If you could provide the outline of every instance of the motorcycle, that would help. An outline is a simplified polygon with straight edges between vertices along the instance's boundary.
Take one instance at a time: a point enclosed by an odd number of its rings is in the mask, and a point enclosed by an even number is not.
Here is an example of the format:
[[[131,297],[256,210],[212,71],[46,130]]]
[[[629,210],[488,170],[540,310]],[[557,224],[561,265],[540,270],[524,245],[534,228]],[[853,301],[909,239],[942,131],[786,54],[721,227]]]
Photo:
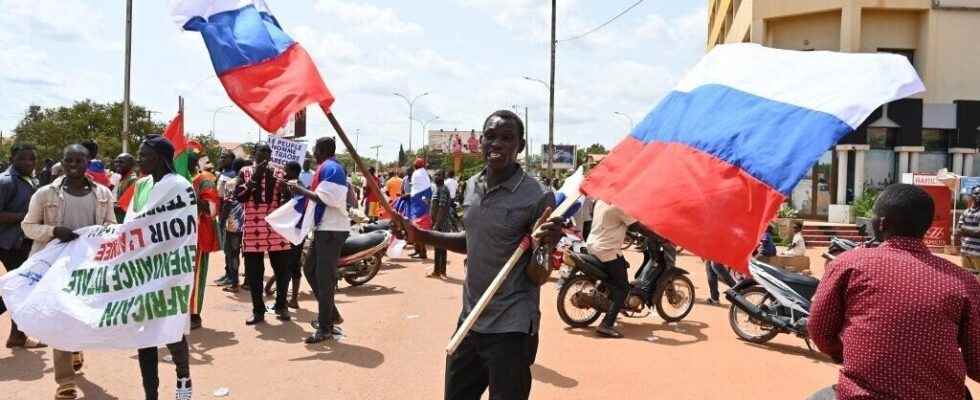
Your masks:
[[[637,318],[649,315],[651,309],[655,308],[660,317],[668,322],[677,322],[686,317],[693,308],[695,293],[694,285],[687,276],[688,272],[673,265],[665,266],[656,252],[663,251],[662,247],[648,242],[644,249],[644,258],[639,275],[649,275],[652,288],[648,294],[638,288],[635,281],[627,286],[627,297],[621,313],[628,317]],[[559,316],[567,325],[577,328],[587,327],[599,319],[601,315],[607,312],[612,303],[610,288],[605,283],[609,277],[600,259],[587,253],[583,247],[577,250],[565,249],[563,262],[570,268],[563,268],[561,275],[562,284],[559,290],[557,305]]]
[[[391,243],[393,237],[388,228],[382,228],[382,224],[368,224],[360,228],[361,233],[352,232],[343,245],[341,252],[341,257],[338,262],[338,279],[342,279],[352,286],[359,286],[367,283],[375,277],[383,264],[383,258],[388,247]],[[304,253],[309,254],[313,241],[311,236],[304,245]]]
[[[785,271],[757,260],[751,260],[749,264],[749,275],[724,293],[731,304],[729,315],[730,326],[738,337],[749,342],[759,344],[768,342],[780,333],[794,334],[805,340],[807,347],[812,350],[807,333],[807,321],[812,298],[819,283],[818,279],[805,275]]]

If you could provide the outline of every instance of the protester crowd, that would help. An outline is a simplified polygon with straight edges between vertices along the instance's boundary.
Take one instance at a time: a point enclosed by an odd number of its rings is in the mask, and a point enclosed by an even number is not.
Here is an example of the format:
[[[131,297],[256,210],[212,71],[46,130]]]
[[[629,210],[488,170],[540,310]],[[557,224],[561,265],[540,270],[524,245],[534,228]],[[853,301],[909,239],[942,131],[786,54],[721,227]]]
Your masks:
[[[189,183],[195,193],[198,232],[194,287],[189,298],[191,330],[205,324],[205,292],[209,252],[223,251],[225,273],[213,283],[227,292],[249,291],[252,308],[245,325],[264,324],[267,314],[286,322],[297,307],[301,280],[304,275],[318,303],[307,345],[328,341],[341,333],[342,316],[334,300],[340,252],[356,218],[390,221],[396,234],[414,248],[413,258],[428,258],[427,247],[433,246],[435,263],[429,277],[446,278],[447,251],[468,254],[461,323],[512,252],[530,232],[544,210],[554,207],[556,181],[540,182],[514,161],[523,148],[523,124],[515,114],[499,110],[486,120],[482,147],[487,167],[461,184],[452,171],[430,170],[423,159],[414,160],[413,168],[353,177],[335,158],[336,144],[332,138],[319,138],[304,163],[273,164],[269,145],[259,143],[248,161],[224,151],[214,166],[200,164],[198,156],[189,157]],[[883,241],[878,248],[855,250],[831,265],[815,296],[809,330],[818,348],[843,364],[839,384],[820,392],[812,398],[959,398],[965,376],[980,381],[980,286],[972,274],[930,253],[921,242],[932,216],[932,200],[915,186],[896,184],[884,191],[875,208],[877,237]],[[120,153],[106,169],[93,142],[68,145],[59,161],[38,162],[34,146],[23,142],[11,146],[9,167],[0,174],[0,260],[10,272],[52,240],[73,241],[78,228],[122,222],[143,209],[156,183],[176,178],[173,144],[159,135],[150,135],[140,144],[138,156]],[[446,399],[476,399],[489,388],[491,398],[521,399],[530,396],[530,371],[538,346],[540,284],[530,271],[543,266],[528,253],[519,262],[529,274],[511,274],[457,351],[446,359]],[[615,327],[628,281],[621,244],[630,228],[662,241],[672,253],[665,260],[673,264],[677,249],[614,204],[587,199],[572,220],[585,238],[587,250],[607,267],[614,290],[611,306],[596,331],[600,336],[623,337]],[[265,217],[293,199],[304,199],[314,206],[314,231],[304,243],[294,244],[271,228]],[[83,353],[53,349],[56,400],[78,397],[75,375],[84,365]],[[976,272],[980,189],[973,190],[974,206],[963,216],[964,268]],[[176,365],[177,399],[192,398],[187,338],[167,345]],[[158,398],[157,348],[138,349],[139,364],[147,400]],[[717,280],[733,286],[736,280],[724,266],[709,262],[706,267],[711,288],[709,303],[718,304]],[[555,244],[566,221],[551,219],[542,226],[533,243],[543,249]],[[12,348],[39,348],[47,346],[21,332],[15,322],[5,344]],[[798,225],[786,255],[803,255],[806,247]],[[760,241],[759,255],[774,256],[776,252],[768,231]],[[266,258],[273,269],[273,279],[264,283]],[[369,187],[381,187],[382,197]]]

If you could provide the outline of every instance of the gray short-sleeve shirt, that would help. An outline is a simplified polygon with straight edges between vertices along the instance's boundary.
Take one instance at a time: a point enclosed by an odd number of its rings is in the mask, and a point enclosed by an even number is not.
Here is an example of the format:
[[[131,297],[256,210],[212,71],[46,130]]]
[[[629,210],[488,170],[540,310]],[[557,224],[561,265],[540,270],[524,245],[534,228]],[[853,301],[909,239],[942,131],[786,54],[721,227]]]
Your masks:
[[[501,269],[519,245],[523,237],[531,233],[531,229],[546,207],[555,206],[554,195],[536,180],[520,169],[502,184],[493,187],[487,187],[484,174],[472,177],[467,185],[474,188],[470,204],[464,215],[467,246],[467,267],[463,297],[463,308],[459,319],[460,323],[464,320]],[[540,318],[539,301],[540,288],[526,276],[525,269],[531,260],[531,252],[523,255],[474,326],[473,331],[480,333],[537,333]]]

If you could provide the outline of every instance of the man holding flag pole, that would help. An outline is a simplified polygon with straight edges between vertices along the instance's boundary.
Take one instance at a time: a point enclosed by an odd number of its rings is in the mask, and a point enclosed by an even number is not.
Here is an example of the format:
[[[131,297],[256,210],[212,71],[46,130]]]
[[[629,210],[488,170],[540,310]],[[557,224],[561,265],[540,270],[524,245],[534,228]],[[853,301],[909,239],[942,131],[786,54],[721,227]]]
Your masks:
[[[523,251],[514,266],[497,290],[501,292],[490,300],[481,313],[476,309],[478,301],[517,249],[547,249],[556,244],[561,234],[560,223],[552,222],[543,225],[533,241],[529,237],[539,221],[556,203],[552,192],[524,171],[516,160],[525,147],[523,122],[512,111],[502,110],[490,115],[485,122],[481,149],[486,166],[482,173],[470,179],[468,183],[476,188],[473,200],[464,217],[467,230],[463,232],[439,232],[420,229],[397,213],[393,219],[400,228],[398,234],[413,243],[428,244],[454,252],[467,254],[467,262],[460,325],[472,312],[478,316],[470,332],[464,336],[457,350],[447,356],[445,378],[445,399],[477,399],[489,388],[490,398],[513,399],[528,399],[531,387],[531,366],[535,360],[538,344],[540,281],[532,278],[533,271],[548,270],[547,257],[532,257],[531,252]]]

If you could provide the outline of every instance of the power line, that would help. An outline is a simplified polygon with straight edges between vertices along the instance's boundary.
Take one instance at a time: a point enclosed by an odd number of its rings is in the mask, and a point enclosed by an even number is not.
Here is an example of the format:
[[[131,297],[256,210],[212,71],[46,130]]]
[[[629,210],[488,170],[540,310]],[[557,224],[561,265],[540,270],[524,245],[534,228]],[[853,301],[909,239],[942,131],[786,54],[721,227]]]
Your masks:
[[[583,38],[602,29],[603,28],[613,22],[620,17],[624,15],[645,1],[646,0],[640,0],[625,9],[624,10],[607,21],[592,29],[582,34],[571,37],[566,39],[558,40],[558,42],[564,42],[576,40]]]

